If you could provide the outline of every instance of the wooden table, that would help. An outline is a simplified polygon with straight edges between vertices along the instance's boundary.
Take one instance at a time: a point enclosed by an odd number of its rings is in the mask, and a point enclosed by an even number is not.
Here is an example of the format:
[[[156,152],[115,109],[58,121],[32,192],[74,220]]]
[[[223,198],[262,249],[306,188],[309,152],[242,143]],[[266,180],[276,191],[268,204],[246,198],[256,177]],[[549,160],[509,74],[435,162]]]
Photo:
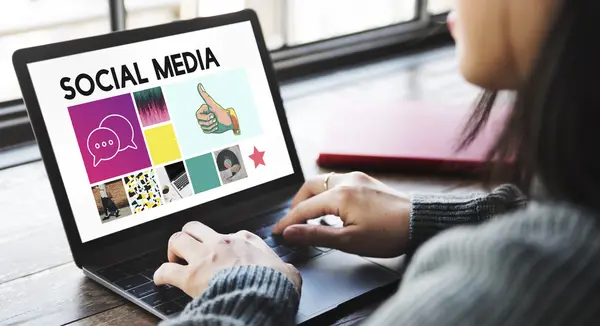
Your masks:
[[[41,161],[0,171],[0,325],[24,324],[39,325],[156,325],[157,319],[85,277],[73,263],[48,180]],[[327,127],[318,118],[321,111],[333,106],[369,104],[373,107],[410,100],[426,100],[452,104],[470,104],[478,91],[464,82],[457,73],[452,49],[439,49],[424,55],[392,59],[382,62],[283,85],[282,90],[288,116],[305,175],[309,177],[324,172],[315,165],[319,142],[319,131]],[[405,191],[451,191],[457,180],[395,174],[373,174],[397,189]],[[357,324],[366,317],[384,300],[385,296],[360,305],[356,310],[339,314],[335,317],[335,325]]]

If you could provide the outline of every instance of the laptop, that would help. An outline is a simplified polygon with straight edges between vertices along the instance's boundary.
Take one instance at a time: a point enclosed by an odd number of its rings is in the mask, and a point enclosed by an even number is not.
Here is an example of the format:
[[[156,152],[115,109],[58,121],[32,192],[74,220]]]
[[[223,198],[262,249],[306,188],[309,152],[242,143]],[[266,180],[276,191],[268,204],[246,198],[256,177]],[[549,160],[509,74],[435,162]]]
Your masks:
[[[304,179],[286,118],[275,74],[256,14],[251,9],[225,15],[175,22],[169,24],[18,50],[13,57],[14,65],[75,263],[85,275],[161,319],[175,317],[192,298],[175,287],[153,285],[153,273],[166,259],[167,239],[187,222],[197,220],[222,233],[248,230],[260,236],[284,261],[294,264],[303,274],[302,298],[296,319],[298,323],[310,321],[357,297],[399,281],[399,273],[365,258],[324,248],[290,246],[271,234],[272,226],[288,211],[291,198],[303,183]],[[98,185],[105,185],[120,213],[118,217],[103,223]],[[172,183],[168,172],[174,163],[183,167],[193,190],[184,194],[185,187],[177,176]],[[178,200],[165,200],[162,188],[174,187],[183,196]]]
[[[193,190],[183,162],[179,162],[165,167],[171,185],[175,190],[179,197],[180,198],[184,198],[189,196],[193,194]]]

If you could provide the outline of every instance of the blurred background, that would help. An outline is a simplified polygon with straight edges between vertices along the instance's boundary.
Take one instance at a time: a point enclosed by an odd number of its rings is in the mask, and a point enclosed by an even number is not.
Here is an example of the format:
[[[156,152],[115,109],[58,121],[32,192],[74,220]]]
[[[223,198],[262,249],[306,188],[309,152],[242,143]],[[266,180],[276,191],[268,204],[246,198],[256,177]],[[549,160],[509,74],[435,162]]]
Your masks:
[[[341,65],[366,61],[420,44],[436,38],[450,39],[444,21],[453,0],[213,0],[14,0],[2,2],[0,13],[0,149],[35,141],[29,125],[11,60],[12,53],[20,48],[117,31],[167,23],[179,20],[221,14],[247,8],[253,8],[257,13],[280,80],[282,81],[334,69]]]
[[[258,14],[269,49],[274,51],[338,37],[405,23],[419,18],[417,0],[241,0],[134,0],[114,1],[108,0],[14,0],[2,3],[3,9],[0,14],[0,101],[14,100],[21,97],[11,61],[12,52],[20,48],[94,35],[124,28],[129,29],[161,24],[183,19],[221,14],[247,8],[253,8]],[[433,15],[441,14],[449,11],[451,0],[428,0],[428,12]],[[124,11],[120,13],[117,7],[121,1]]]

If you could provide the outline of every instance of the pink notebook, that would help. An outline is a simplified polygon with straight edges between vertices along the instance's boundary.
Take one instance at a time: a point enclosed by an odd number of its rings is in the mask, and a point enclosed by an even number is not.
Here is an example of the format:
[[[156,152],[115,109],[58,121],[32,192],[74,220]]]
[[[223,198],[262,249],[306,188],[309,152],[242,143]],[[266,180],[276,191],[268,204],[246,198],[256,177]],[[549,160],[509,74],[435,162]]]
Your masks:
[[[322,134],[317,164],[323,167],[357,169],[383,169],[404,172],[418,171],[425,172],[472,172],[483,166],[487,152],[493,144],[503,125],[506,110],[495,110],[486,128],[471,146],[460,152],[456,152],[464,125],[472,111],[470,107],[454,107],[422,102],[403,102],[385,107],[367,108],[356,106],[349,108],[332,108],[326,113],[327,127]]]

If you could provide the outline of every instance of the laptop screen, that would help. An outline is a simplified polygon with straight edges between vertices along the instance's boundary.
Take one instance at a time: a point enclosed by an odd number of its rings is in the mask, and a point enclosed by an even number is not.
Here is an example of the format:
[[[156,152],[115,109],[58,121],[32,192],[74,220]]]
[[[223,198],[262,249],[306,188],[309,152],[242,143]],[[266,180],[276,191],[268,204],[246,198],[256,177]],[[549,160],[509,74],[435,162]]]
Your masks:
[[[233,24],[108,48],[28,64],[28,68],[61,175],[82,241],[86,242],[202,204],[294,173],[250,21]]]

